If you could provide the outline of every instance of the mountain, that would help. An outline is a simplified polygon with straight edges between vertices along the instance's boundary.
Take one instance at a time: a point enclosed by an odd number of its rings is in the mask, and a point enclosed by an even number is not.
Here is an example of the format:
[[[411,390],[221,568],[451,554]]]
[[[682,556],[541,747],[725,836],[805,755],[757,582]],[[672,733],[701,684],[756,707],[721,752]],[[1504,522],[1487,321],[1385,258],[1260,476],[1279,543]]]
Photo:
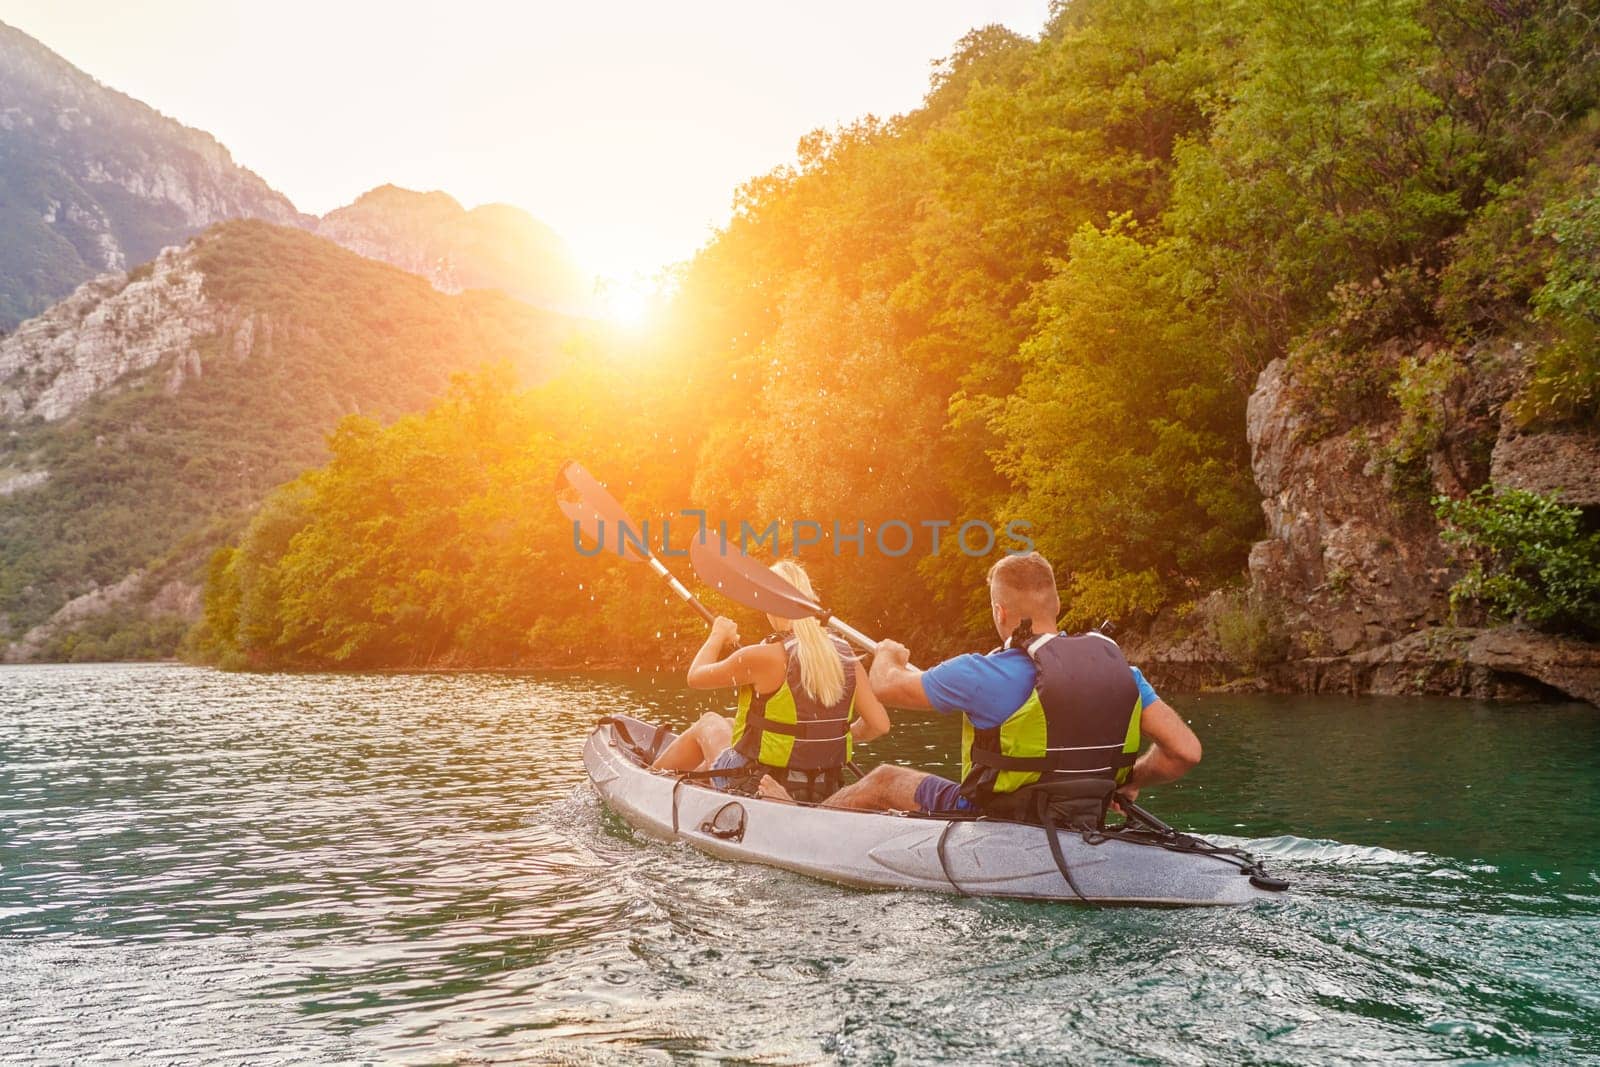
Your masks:
[[[212,223],[238,216],[289,224],[309,224],[288,199],[231,159],[230,153],[209,134],[184,126],[130,97],[105,86],[20,31],[0,23],[0,331],[49,307],[90,277],[150,260],[164,247],[180,243]]]
[[[558,234],[522,210],[498,203],[467,210],[446,194],[382,185],[320,219],[300,213],[290,201],[242,166],[209,134],[183,125],[93,78],[27,35],[0,22],[0,333],[41,312],[92,277],[150,261],[165,247],[178,245],[214,222],[247,217],[307,228],[354,251],[423,276],[443,293],[496,288],[535,306],[563,313],[584,314],[591,288]]]
[[[422,278],[358,255],[299,229],[242,219],[225,223],[129,272],[98,276],[0,342],[0,651],[8,658],[117,658],[170,654],[194,610],[204,561],[269,490],[327,456],[326,436],[346,414],[386,419],[423,407],[444,392],[453,373],[489,364],[506,364],[524,381],[543,375],[570,330],[569,320],[492,291],[441,294]]]
[[[557,235],[525,213],[501,204],[466,211],[449,196],[383,186],[321,220],[301,213],[214,140],[99,82],[16,29],[0,24],[0,659],[119,658],[171,654],[196,609],[204,561],[274,486],[327,457],[327,436],[345,414],[388,420],[436,400],[456,372],[501,363],[525,380],[541,374],[573,327],[562,311],[583,309],[587,288]]]
[[[384,184],[320,219],[315,232],[363,255],[389,263],[425,277],[438,289],[449,294],[477,288],[496,288],[536,306],[568,313],[582,312],[590,295],[584,274],[576,267],[562,239],[552,230],[518,208],[503,204],[482,205],[469,211],[444,192],[418,192]]]

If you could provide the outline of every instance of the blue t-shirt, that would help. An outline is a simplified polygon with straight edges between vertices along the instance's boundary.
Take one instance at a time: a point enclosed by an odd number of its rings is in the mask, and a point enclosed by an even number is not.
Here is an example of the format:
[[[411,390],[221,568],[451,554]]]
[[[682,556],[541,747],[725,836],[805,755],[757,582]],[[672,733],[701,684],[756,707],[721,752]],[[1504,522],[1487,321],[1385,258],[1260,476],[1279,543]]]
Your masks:
[[[1035,686],[1036,670],[1030,657],[1020,649],[1009,649],[987,655],[967,654],[939,663],[922,674],[923,688],[934,710],[948,714],[965,713],[977,729],[997,728],[1027,701]],[[1160,699],[1137,667],[1129,667],[1140,694],[1141,708],[1147,708]]]

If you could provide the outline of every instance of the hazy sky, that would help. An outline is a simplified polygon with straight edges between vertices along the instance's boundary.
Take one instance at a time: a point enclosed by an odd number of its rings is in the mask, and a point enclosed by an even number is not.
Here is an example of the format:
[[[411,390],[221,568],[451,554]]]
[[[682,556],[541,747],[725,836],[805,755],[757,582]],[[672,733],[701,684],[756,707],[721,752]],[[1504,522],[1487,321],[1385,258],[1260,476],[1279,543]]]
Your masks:
[[[102,81],[220,139],[237,158],[306,211],[322,214],[382,182],[447,191],[468,206],[500,200],[521,206],[562,232],[585,267],[620,278],[688,257],[728,215],[733,191],[740,182],[791,159],[800,135],[871,113],[885,116],[916,107],[925,91],[931,67],[967,29],[994,22],[1037,36],[1048,14],[1049,0],[812,0],[808,2],[500,3],[466,0],[436,4],[290,0],[244,3],[207,0],[0,0],[0,19],[28,33]]]

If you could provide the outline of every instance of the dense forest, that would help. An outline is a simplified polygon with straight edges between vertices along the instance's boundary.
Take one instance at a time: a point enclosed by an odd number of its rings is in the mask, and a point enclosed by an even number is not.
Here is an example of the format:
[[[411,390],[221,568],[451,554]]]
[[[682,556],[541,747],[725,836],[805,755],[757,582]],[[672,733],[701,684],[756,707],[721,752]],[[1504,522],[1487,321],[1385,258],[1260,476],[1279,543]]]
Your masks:
[[[280,488],[237,543],[215,555],[194,654],[234,665],[338,666],[640,662],[681,654],[698,630],[640,568],[579,556],[552,502],[551,480],[563,457],[578,456],[642,519],[697,506],[736,522],[1027,522],[1038,547],[1057,563],[1071,626],[1111,617],[1137,624],[1237,580],[1262,523],[1244,427],[1246,401],[1261,370],[1284,355],[1317,434],[1338,434],[1377,410],[1395,415],[1393,438],[1370,443],[1402,498],[1435,434],[1440,396],[1469,376],[1487,338],[1516,343],[1515,417],[1527,426],[1594,424],[1600,405],[1600,32],[1600,6],[1568,3],[1221,0],[1077,0],[1058,6],[1039,40],[991,27],[971,32],[938,67],[919,110],[807,136],[797,160],[741,187],[730,223],[676,276],[671,300],[646,340],[595,336],[560,377],[525,390],[500,373],[462,379],[435,409],[391,424],[348,418],[331,439],[332,460]],[[804,553],[828,602],[863,629],[894,634],[932,655],[986,641],[985,560],[957,552],[865,553],[827,540]],[[1427,501],[1400,505],[1442,508],[1465,552],[1517,508],[1553,515],[1568,584],[1551,592],[1535,572],[1528,596],[1569,602],[1545,619],[1592,633],[1600,548],[1581,517],[1548,501]],[[1480,570],[1464,597],[1491,596],[1501,575]]]

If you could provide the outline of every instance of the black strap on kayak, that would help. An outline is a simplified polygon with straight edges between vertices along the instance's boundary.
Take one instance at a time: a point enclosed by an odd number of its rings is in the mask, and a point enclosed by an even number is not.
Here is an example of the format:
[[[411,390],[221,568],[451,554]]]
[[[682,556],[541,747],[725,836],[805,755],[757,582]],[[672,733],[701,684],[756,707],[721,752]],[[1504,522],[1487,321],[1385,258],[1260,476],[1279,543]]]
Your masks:
[[[1053,859],[1058,869],[1077,898],[1085,904],[1092,904],[1077,884],[1062,850],[1058,838],[1058,827],[1049,804],[1040,804],[1039,821],[1045,830]],[[952,873],[947,853],[947,839],[957,824],[976,821],[972,819],[956,818],[947,818],[936,844],[936,853],[943,875],[957,894],[966,898],[972,895],[961,886]]]
[[[678,800],[679,792],[686,779],[681,777],[675,780],[671,793],[671,830],[674,837],[679,834]]]
[[[1062,877],[1079,901],[1091,903],[1078,884],[1059,841],[1062,832],[1077,832],[1086,845],[1098,845],[1107,840],[1105,815],[1115,783],[1114,779],[1103,775],[1094,777],[1066,777],[1032,783],[1009,793],[995,795],[984,807],[985,813],[1041,826],[1044,830],[1053,860]]]
[[[665,731],[665,726],[658,726],[649,750],[634,739],[625,721],[619,716],[606,715],[597,720],[597,727],[607,726],[611,728],[621,747],[625,749],[642,765],[648,767],[655,758],[655,751]]]
[[[608,715],[600,718],[597,722],[597,726],[610,726],[621,746],[625,749],[643,766],[649,767],[662,751],[664,738],[671,732],[664,723],[655,726],[648,745],[642,744],[634,738],[625,721],[621,717]]]
[[[946,841],[954,826],[959,822],[964,820],[951,819],[946,821],[944,828],[937,839],[936,852],[944,876],[958,895],[966,898],[971,895],[957,882],[951,871],[946,852]]]
[[[1039,810],[1040,820],[1045,831],[1053,859],[1058,869],[1077,898],[1085,904],[1090,902],[1076,882],[1060,844],[1058,829],[1055,817],[1054,807],[1042,793],[1039,802]]]

